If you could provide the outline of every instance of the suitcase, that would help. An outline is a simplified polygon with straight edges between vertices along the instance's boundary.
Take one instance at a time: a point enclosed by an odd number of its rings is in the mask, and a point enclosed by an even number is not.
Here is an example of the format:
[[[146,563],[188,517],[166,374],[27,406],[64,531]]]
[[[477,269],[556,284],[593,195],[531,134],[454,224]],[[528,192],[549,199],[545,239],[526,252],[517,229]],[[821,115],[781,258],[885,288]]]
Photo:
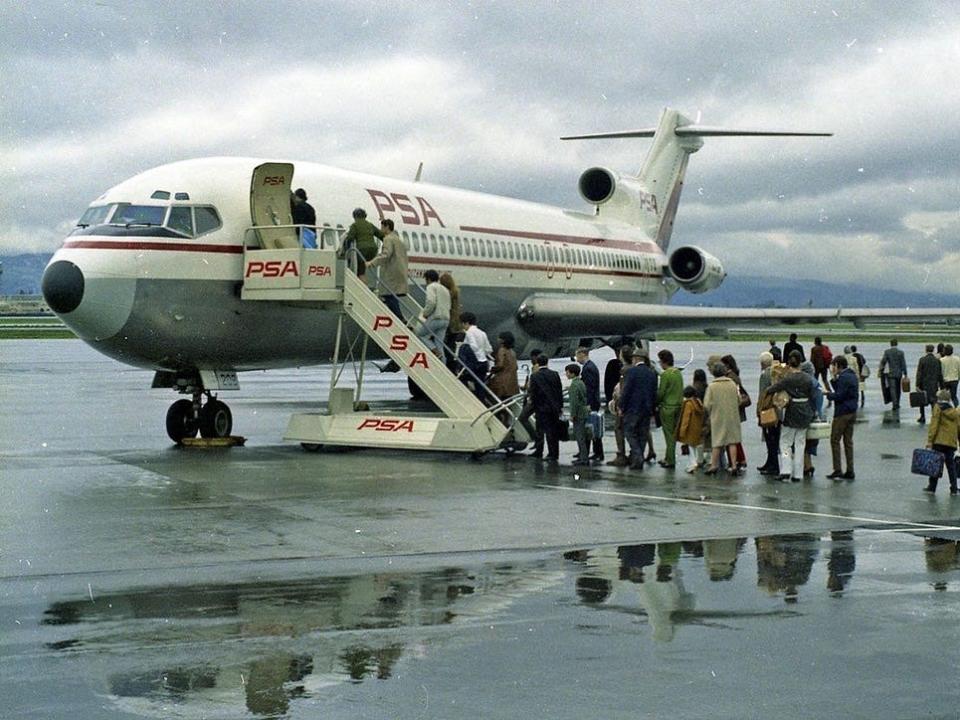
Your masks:
[[[588,417],[588,425],[592,431],[592,435],[594,439],[602,439],[605,429],[604,414],[593,410]]]
[[[914,408],[925,407],[928,403],[927,392],[920,390],[910,392],[909,397],[909,401],[910,407]]]
[[[909,377],[902,377],[900,383],[901,381],[901,391],[908,394],[911,390],[911,383]]]
[[[913,451],[911,467],[911,473],[929,477],[940,477],[943,471],[944,457],[940,452],[924,448],[918,448]]]
[[[831,428],[832,424],[829,422],[812,422],[808,427],[806,433],[806,440],[812,440],[829,439],[831,435]]]

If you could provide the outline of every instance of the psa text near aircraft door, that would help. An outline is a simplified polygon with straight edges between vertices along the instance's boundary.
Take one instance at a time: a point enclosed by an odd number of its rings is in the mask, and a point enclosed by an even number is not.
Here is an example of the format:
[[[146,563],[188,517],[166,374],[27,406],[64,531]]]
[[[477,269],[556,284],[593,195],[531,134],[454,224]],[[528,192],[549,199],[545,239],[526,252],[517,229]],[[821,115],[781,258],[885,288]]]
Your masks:
[[[299,248],[297,231],[293,224],[290,203],[291,186],[294,167],[291,163],[265,163],[255,168],[252,175],[250,196],[252,224],[257,227],[261,247],[266,249]]]

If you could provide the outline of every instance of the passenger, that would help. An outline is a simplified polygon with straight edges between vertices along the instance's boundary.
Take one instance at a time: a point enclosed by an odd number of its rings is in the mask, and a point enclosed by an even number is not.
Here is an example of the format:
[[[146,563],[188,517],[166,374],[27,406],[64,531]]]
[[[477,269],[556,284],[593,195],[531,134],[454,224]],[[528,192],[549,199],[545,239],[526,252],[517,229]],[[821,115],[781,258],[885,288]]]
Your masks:
[[[898,347],[898,339],[891,339],[889,348],[884,351],[879,368],[879,374],[882,382],[886,387],[892,402],[892,408],[895,412],[899,412],[903,378],[908,376],[906,361],[904,354]]]
[[[787,359],[787,371],[783,378],[769,387],[766,392],[773,393],[785,391],[790,398],[785,408],[781,431],[780,446],[781,455],[779,480],[799,482],[803,479],[803,450],[807,430],[815,412],[811,406],[812,386],[808,376],[799,370],[802,358],[799,352],[792,352]]]
[[[824,421],[823,409],[824,393],[816,374],[815,368],[812,362],[806,361],[801,364],[801,371],[809,376],[811,381],[811,390],[810,405],[815,414],[815,418]],[[818,455],[819,439],[804,437],[804,466],[803,474],[804,478],[812,477],[815,472],[811,457]]]
[[[575,359],[581,366],[580,377],[586,388],[588,405],[592,414],[601,412],[600,391],[600,381],[599,370],[595,364],[589,357],[589,349],[585,347],[579,347],[575,353]],[[595,430],[593,435],[591,460],[600,461],[604,460],[604,452],[602,439]],[[595,425],[599,425],[599,421],[592,421]]]
[[[822,381],[822,387],[828,391],[830,388],[828,373],[830,365],[833,358],[833,354],[829,347],[822,342],[822,338],[818,336],[814,340],[814,344],[811,349],[810,354],[810,358],[814,371],[814,376],[818,381]]]
[[[698,396],[696,389],[692,386],[687,386],[683,391],[683,403],[680,410],[677,434],[677,441],[690,447],[693,453],[693,457],[691,463],[686,469],[688,473],[696,472],[703,463],[703,448],[702,444],[703,428],[705,414],[702,402]]]
[[[953,346],[947,343],[944,347],[944,356],[941,360],[941,364],[943,379],[943,385],[950,393],[952,402],[955,408],[958,406],[958,385],[960,385],[960,356],[955,355]]]
[[[649,358],[645,350],[638,348],[633,351],[633,365],[626,373],[620,402],[625,438],[630,447],[630,469],[642,470],[645,460],[644,447],[650,437],[650,423],[656,408],[657,376],[647,362]]]
[[[531,375],[529,393],[531,402],[533,406],[538,428],[542,429],[547,447],[547,459],[551,461],[557,461],[559,456],[559,420],[563,407],[562,385],[558,374],[548,367],[549,358],[544,354],[537,356],[536,362],[538,367],[537,371]],[[532,456],[538,459],[542,458],[542,446],[541,453],[533,452]]]
[[[711,463],[705,474],[711,475],[719,472],[721,451],[725,449],[728,457],[729,472],[734,475],[738,475],[742,472],[737,468],[736,447],[741,440],[741,431],[739,415],[740,403],[740,396],[736,382],[729,375],[729,368],[722,362],[716,362],[711,370],[715,380],[707,387],[703,408],[709,413],[711,442]]]
[[[381,277],[381,298],[394,315],[403,323],[404,319],[401,304],[401,298],[407,297],[408,285],[408,259],[406,247],[394,229],[394,222],[390,219],[383,219],[381,223],[381,230],[384,234],[383,241],[379,254],[368,263],[368,267],[375,267],[382,266]]]
[[[530,438],[534,440],[534,449],[530,454],[538,457],[543,455],[544,434],[541,426],[534,427],[530,422],[529,418],[534,414],[534,408],[530,396],[530,387],[533,374],[537,372],[539,366],[536,359],[543,353],[538,349],[532,349],[530,353],[530,371],[522,388],[525,393],[524,404],[518,420],[525,430]]]
[[[960,411],[953,407],[950,391],[945,388],[937,392],[937,402],[932,412],[930,426],[928,430],[928,441],[927,448],[940,452],[943,456],[950,483],[950,494],[955,496],[958,492],[957,478],[954,454],[958,446],[958,432],[960,432]],[[935,492],[939,477],[930,477],[928,485],[924,490],[931,493]]]
[[[834,415],[831,427],[831,444],[833,472],[826,476],[830,479],[855,479],[854,466],[854,451],[853,438],[858,402],[858,380],[855,372],[849,366],[844,356],[835,357],[831,367],[834,378],[833,385],[834,389],[828,394],[828,398],[834,401]],[[847,470],[843,472],[840,459],[840,447],[842,439]]]
[[[782,353],[781,349],[777,345],[775,339],[769,339],[769,345],[768,352],[772,355],[773,359],[778,363],[782,361]]]
[[[857,351],[856,345],[851,345],[851,353],[857,361],[855,365],[848,360],[848,367],[854,369],[858,376],[859,383],[860,403],[860,408],[864,408],[865,398],[865,380],[869,375],[870,371],[867,365],[865,357]]]
[[[658,352],[658,358],[662,368],[658,383],[657,404],[661,421],[661,426],[666,446],[664,457],[659,463],[663,468],[671,469],[675,467],[676,459],[676,434],[681,405],[683,401],[683,380],[681,371],[674,366],[674,357],[671,351],[665,349]]]
[[[488,385],[491,391],[501,400],[505,400],[519,394],[518,368],[516,355],[514,351],[515,339],[512,333],[505,330],[498,335],[498,346],[494,356],[494,364],[491,370]]]
[[[291,195],[291,212],[293,224],[305,226],[300,229],[301,242],[304,247],[316,248],[316,214],[314,209],[307,201],[307,194],[303,188],[298,188]]]
[[[605,463],[611,466],[624,467],[630,464],[627,457],[622,415],[620,401],[622,394],[624,378],[631,366],[621,363],[621,375],[620,380],[612,391],[612,396],[606,408],[614,416],[614,431],[616,447],[616,454],[614,459]]]
[[[447,364],[452,370],[457,371],[456,364],[452,351],[464,338],[464,329],[460,317],[462,310],[459,288],[451,273],[445,272],[440,275],[439,282],[448,290],[451,300],[451,309],[450,322],[444,338],[444,344],[447,349]]]
[[[925,349],[927,353],[918,360],[916,375],[916,390],[925,393],[925,403],[919,407],[920,415],[917,423],[924,424],[926,419],[925,414],[926,406],[930,405],[932,410],[932,406],[936,404],[936,395],[938,390],[944,386],[941,361],[934,353],[934,345],[928,344]]]
[[[366,219],[366,212],[361,208],[356,208],[352,214],[354,220],[343,239],[342,252],[345,253],[352,249],[357,251],[359,258],[351,254],[350,261],[355,259],[357,264],[356,271],[358,278],[365,282],[366,263],[373,259],[377,253],[377,239],[383,239],[384,233]]]
[[[613,394],[616,387],[620,380],[623,363],[619,356],[619,347],[615,347],[615,357],[609,360],[605,367],[603,382],[605,403],[609,404],[613,398]]]
[[[572,464],[576,466],[590,466],[589,447],[587,436],[587,418],[589,411],[586,386],[580,377],[582,368],[576,363],[570,363],[565,368],[565,373],[570,383],[568,390],[569,410],[574,436],[578,446],[578,452],[574,457]]]
[[[766,449],[767,456],[764,464],[756,468],[763,475],[779,475],[779,448],[780,424],[778,420],[775,425],[761,426],[761,430]],[[760,413],[769,408],[775,410],[772,394],[767,393],[767,389],[773,382],[773,370],[775,362],[771,353],[763,352],[759,355],[761,371],[758,387],[757,416],[759,425]]]
[[[477,317],[471,312],[462,312],[459,319],[465,329],[464,336],[464,344],[469,346],[476,358],[477,364],[473,369],[475,373],[481,380],[485,380],[489,372],[490,361],[493,357],[493,349],[486,333],[477,326]]]
[[[740,380],[740,373],[738,365],[734,357],[728,354],[721,357],[721,361],[728,367],[728,375],[737,385],[739,396],[739,412],[741,424],[746,421],[746,408],[752,404],[751,398]],[[735,468],[738,470],[746,470],[747,462],[742,442],[736,443],[736,463]]]
[[[424,276],[427,282],[425,304],[418,319],[419,325],[416,331],[418,337],[432,346],[435,354],[439,357],[443,357],[443,339],[450,320],[450,295],[446,288],[439,283],[439,276],[436,270],[431,269],[426,271]]]
[[[784,346],[783,351],[783,356],[789,359],[790,353],[794,351],[799,352],[801,359],[801,363],[805,361],[806,359],[803,348],[797,341],[797,333],[790,333],[789,340]]]

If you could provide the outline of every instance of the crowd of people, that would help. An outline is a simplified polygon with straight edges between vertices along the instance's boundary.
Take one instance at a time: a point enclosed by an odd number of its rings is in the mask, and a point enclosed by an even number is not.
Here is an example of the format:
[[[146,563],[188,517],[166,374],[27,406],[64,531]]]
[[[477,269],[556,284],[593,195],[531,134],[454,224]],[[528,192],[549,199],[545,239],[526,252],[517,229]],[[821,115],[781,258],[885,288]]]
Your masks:
[[[757,471],[789,483],[812,477],[821,438],[830,440],[832,467],[827,479],[855,480],[854,433],[858,411],[865,404],[865,384],[871,369],[854,344],[835,355],[821,337],[815,337],[808,355],[793,332],[781,350],[774,339],[759,356],[760,374],[755,403],[741,381],[739,365],[733,355],[710,355],[704,368],[696,368],[687,386],[670,350],[659,350],[655,369],[646,348],[625,342],[606,366],[602,386],[605,402],[601,403],[601,377],[587,347],[580,347],[564,370],[567,381],[567,404],[560,375],[548,367],[549,358],[538,350],[530,350],[530,373],[521,388],[513,333],[500,332],[494,349],[474,313],[462,309],[459,291],[452,274],[426,270],[425,301],[418,317],[408,319],[417,334],[487,405],[525,394],[517,422],[534,441],[532,457],[558,461],[560,442],[569,438],[577,443],[574,466],[604,461],[603,435],[609,414],[617,452],[607,464],[642,471],[645,465],[657,461],[652,428],[661,428],[664,448],[659,464],[666,469],[676,468],[678,443],[682,454],[691,458],[686,470],[691,473],[742,475],[748,467],[741,436],[751,405],[766,448],[766,458]],[[884,400],[898,417],[903,392],[910,393],[910,405],[919,409],[918,423],[930,422],[927,447],[943,455],[952,494],[959,492],[954,456],[958,447],[960,358],[949,344],[929,345],[917,364],[914,390],[911,394],[906,357],[893,338],[877,366]],[[408,292],[408,254],[390,219],[382,219],[379,229],[367,220],[364,210],[357,207],[341,250],[353,254],[356,273],[363,279],[367,267],[379,267],[381,299],[401,321],[405,321],[401,302]],[[315,223],[315,215],[301,188],[290,199],[295,223]],[[935,491],[938,478],[931,478],[926,490]],[[828,424],[825,411],[832,407],[834,416]]]

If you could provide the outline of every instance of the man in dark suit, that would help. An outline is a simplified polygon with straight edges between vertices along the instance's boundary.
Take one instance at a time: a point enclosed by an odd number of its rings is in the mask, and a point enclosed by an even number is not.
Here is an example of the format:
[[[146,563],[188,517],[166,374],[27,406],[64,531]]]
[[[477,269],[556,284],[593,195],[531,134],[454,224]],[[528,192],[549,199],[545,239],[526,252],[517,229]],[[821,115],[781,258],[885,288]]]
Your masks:
[[[549,359],[544,353],[535,358],[539,369],[530,376],[528,393],[534,412],[538,428],[542,428],[545,437],[547,448],[547,460],[557,461],[559,457],[559,420],[563,407],[563,396],[562,385],[558,374],[547,366]],[[533,456],[538,458],[542,457],[535,452]]]
[[[802,346],[798,343],[797,338],[798,337],[796,333],[790,333],[789,340],[784,346],[783,351],[783,358],[789,358],[791,352],[796,351],[800,353],[801,359],[801,363],[807,360]]]
[[[643,470],[645,444],[649,433],[650,421],[656,408],[658,381],[656,373],[646,362],[648,355],[642,348],[637,348],[633,354],[633,365],[625,376],[620,404],[623,417],[624,434],[630,447],[630,468],[636,470]]]
[[[916,391],[923,391],[926,395],[926,403],[919,408],[920,412],[919,423],[925,423],[925,413],[926,405],[932,406],[936,404],[936,393],[943,385],[943,377],[940,359],[934,353],[934,345],[928,344],[925,349],[927,353],[919,359],[916,374]]]
[[[899,411],[901,392],[901,379],[907,376],[907,367],[904,354],[898,347],[898,342],[895,338],[890,340],[890,347],[884,351],[879,368],[881,379],[888,389],[893,403],[892,407],[893,411]]]
[[[576,361],[582,366],[580,377],[586,387],[587,403],[592,412],[597,412],[601,410],[600,389],[600,377],[598,368],[593,361],[589,359],[589,350],[585,347],[579,347],[575,354]],[[604,453],[602,439],[594,436],[592,446],[592,454],[589,459],[599,461],[604,460]]]

